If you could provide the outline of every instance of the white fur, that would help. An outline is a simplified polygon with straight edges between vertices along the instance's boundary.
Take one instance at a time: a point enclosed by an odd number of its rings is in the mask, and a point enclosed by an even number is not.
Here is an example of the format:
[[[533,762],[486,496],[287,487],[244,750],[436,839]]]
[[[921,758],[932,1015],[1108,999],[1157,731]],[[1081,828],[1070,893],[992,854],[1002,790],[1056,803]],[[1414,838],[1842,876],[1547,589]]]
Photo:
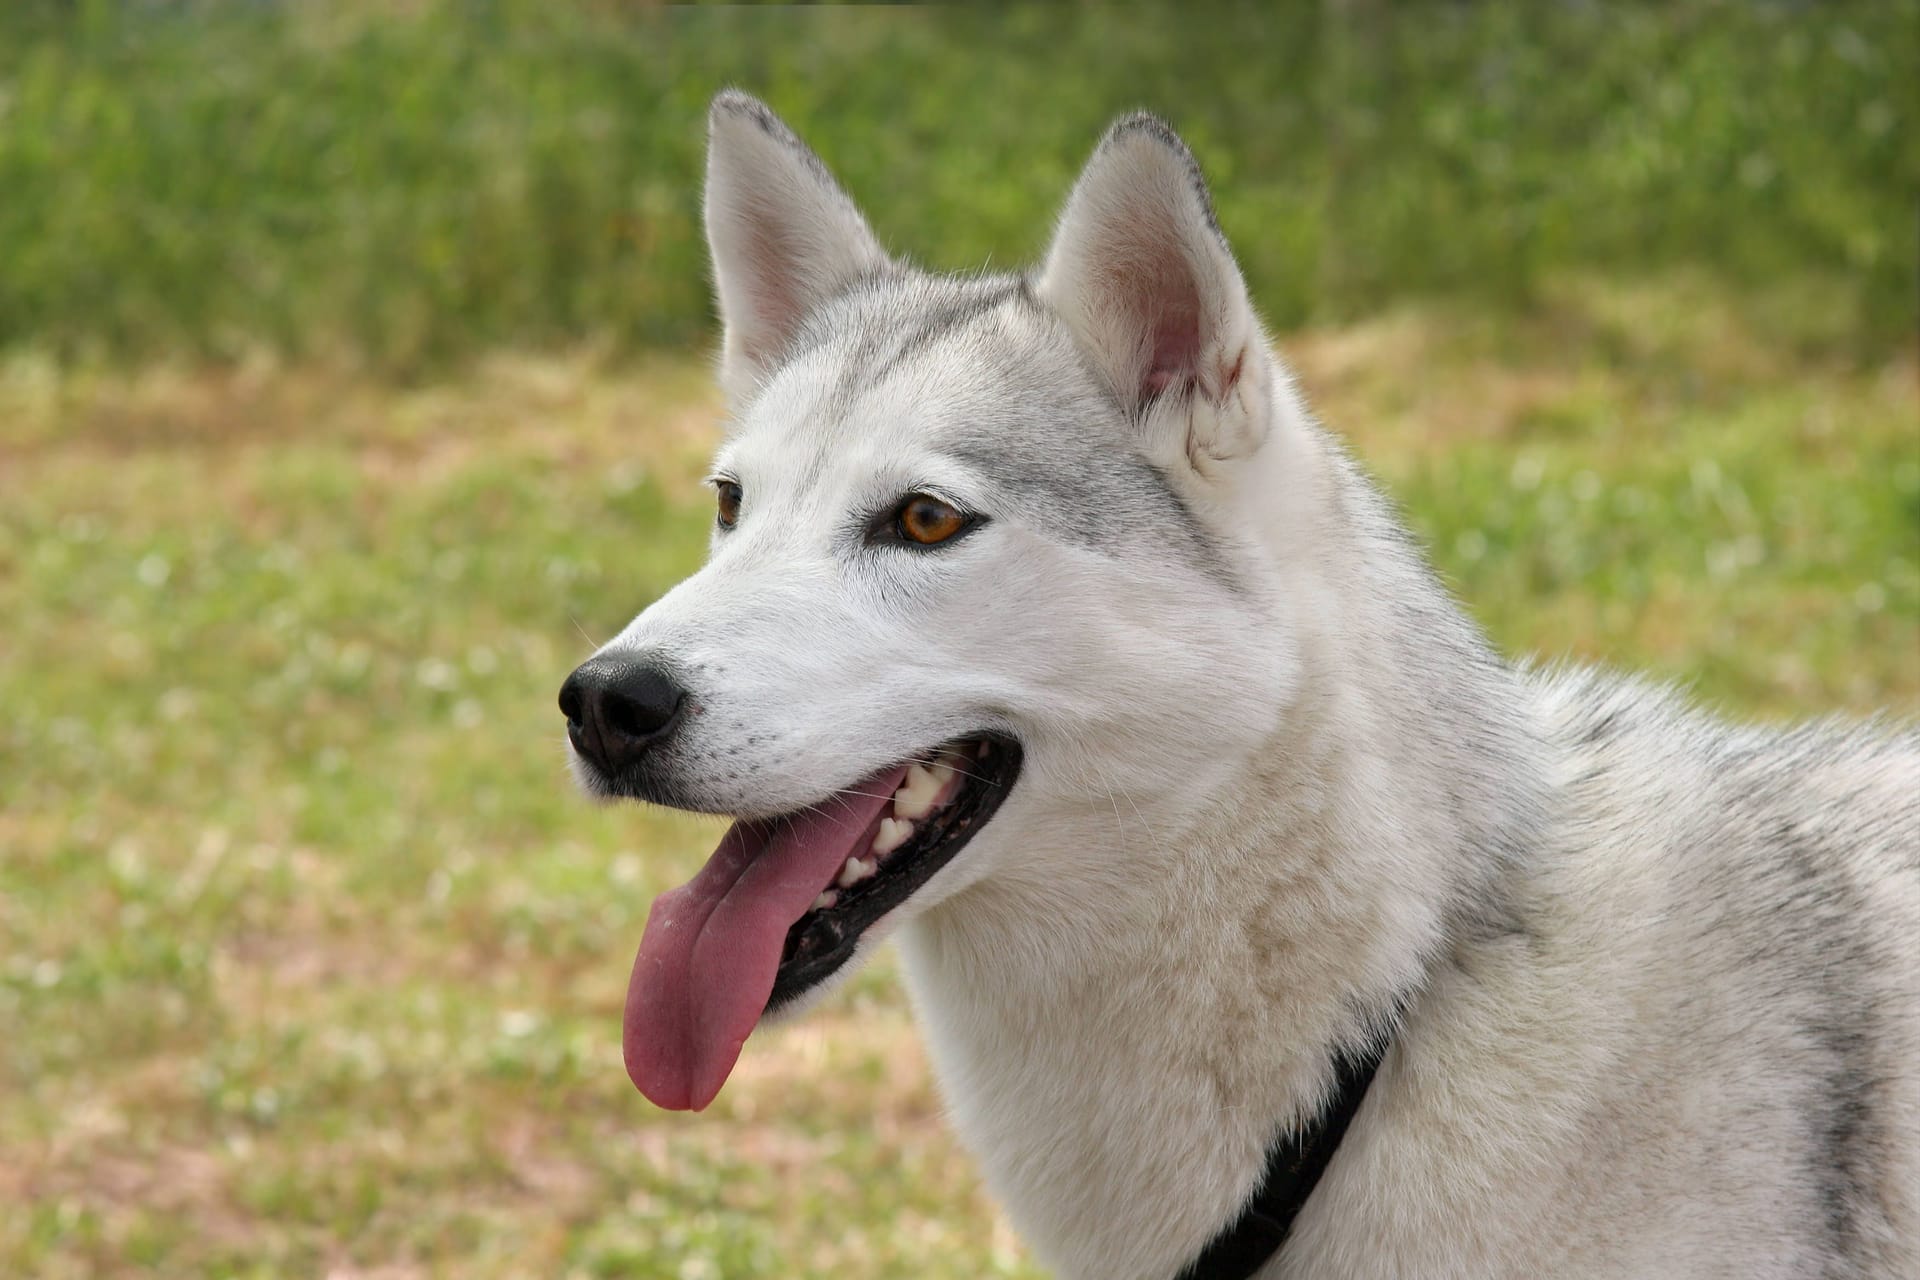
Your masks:
[[[742,516],[703,569],[644,612],[611,647],[672,658],[699,699],[675,762],[691,804],[760,817],[812,804],[887,763],[983,728],[1016,734],[1027,752],[1023,776],[997,817],[890,921],[953,1120],[1038,1256],[1071,1280],[1168,1280],[1234,1215],[1255,1184],[1273,1134],[1316,1113],[1337,1051],[1389,1033],[1392,1045],[1357,1119],[1269,1277],[1920,1276],[1920,749],[1913,737],[1826,729],[1781,738],[1722,726],[1641,685],[1503,664],[1434,580],[1368,482],[1305,412],[1268,348],[1184,146],[1152,122],[1119,125],[1077,185],[1037,286],[972,315],[967,300],[1000,284],[932,281],[886,264],[850,201],[737,94],[716,105],[708,202],[734,421],[715,467],[744,486]],[[949,550],[926,554],[863,545],[848,533],[866,513],[916,489],[934,489],[994,521]],[[1099,456],[1149,461],[1180,504],[1159,504],[1137,470],[1088,467]],[[1180,547],[1181,508],[1205,533],[1201,551]]]

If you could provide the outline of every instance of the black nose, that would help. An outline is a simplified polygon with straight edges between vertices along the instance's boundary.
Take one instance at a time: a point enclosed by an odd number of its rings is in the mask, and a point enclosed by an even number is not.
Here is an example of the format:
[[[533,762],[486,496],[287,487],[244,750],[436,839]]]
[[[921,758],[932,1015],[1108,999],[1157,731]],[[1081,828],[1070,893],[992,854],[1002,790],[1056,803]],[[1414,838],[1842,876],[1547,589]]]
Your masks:
[[[686,692],[667,674],[656,666],[613,655],[600,655],[583,664],[570,675],[559,693],[559,707],[568,719],[568,736],[575,749],[595,764],[611,773],[636,762],[652,747],[670,735],[680,719]]]

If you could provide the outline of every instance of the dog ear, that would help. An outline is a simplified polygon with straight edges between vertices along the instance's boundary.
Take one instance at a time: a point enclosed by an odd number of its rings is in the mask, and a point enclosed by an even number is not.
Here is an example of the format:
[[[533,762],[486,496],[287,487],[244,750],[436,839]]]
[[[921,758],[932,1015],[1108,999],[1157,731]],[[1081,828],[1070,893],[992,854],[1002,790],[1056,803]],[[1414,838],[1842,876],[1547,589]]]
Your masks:
[[[810,310],[862,276],[887,268],[890,262],[854,205],[813,152],[763,102],[730,89],[717,95],[710,108],[705,221],[724,339],[720,380],[731,398],[744,399],[776,364]]]
[[[1171,431],[1185,427],[1185,449],[1195,465],[1251,454],[1264,441],[1272,415],[1272,359],[1236,264],[1216,220],[1199,165],[1181,139],[1161,120],[1142,113],[1116,122],[1098,146],[1067,201],[1038,286],[1039,294],[1071,328],[1123,403],[1145,424]]]

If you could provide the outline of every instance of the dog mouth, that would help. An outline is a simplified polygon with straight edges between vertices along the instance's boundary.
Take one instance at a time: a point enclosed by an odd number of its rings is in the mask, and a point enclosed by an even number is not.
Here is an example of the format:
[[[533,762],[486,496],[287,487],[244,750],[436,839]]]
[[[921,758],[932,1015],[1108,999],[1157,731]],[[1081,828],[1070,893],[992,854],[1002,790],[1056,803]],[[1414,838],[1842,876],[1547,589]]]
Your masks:
[[[649,1100],[668,1109],[702,1109],[716,1096],[758,1020],[814,989],[852,958],[863,935],[921,889],[989,821],[1018,778],[1023,754],[1018,742],[993,733],[952,740],[927,754],[879,772],[813,806],[778,818],[736,822],[695,879],[655,900],[627,990],[622,1046],[630,1078]]]
[[[1011,788],[1020,767],[1020,748],[1010,740],[983,737],[951,743],[928,758],[912,763],[884,809],[863,834],[865,852],[851,852],[833,880],[788,931],[766,1011],[772,1012],[808,991],[850,959],[863,933],[920,889],[933,874],[949,862],[990,817]]]

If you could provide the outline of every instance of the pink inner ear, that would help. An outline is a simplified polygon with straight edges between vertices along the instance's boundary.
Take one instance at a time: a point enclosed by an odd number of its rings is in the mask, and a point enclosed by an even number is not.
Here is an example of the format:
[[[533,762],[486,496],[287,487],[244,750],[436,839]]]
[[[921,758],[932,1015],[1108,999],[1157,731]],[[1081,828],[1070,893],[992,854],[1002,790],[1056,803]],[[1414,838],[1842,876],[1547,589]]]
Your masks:
[[[1141,401],[1151,400],[1169,390],[1196,389],[1213,400],[1224,400],[1232,391],[1241,376],[1246,355],[1245,349],[1222,353],[1212,369],[1203,369],[1198,316],[1189,310],[1183,313],[1163,315],[1156,330],[1152,353],[1141,387]]]
[[[747,265],[748,292],[753,324],[742,328],[748,355],[755,360],[771,360],[792,336],[803,311],[795,290],[796,256],[792,238],[776,219],[756,209],[747,240],[741,247],[741,257]]]
[[[1154,398],[1171,388],[1177,390],[1195,381],[1201,357],[1200,319],[1197,305],[1186,282],[1169,281],[1162,297],[1146,299],[1153,312],[1149,319],[1152,329],[1151,351],[1141,386],[1142,400]]]

